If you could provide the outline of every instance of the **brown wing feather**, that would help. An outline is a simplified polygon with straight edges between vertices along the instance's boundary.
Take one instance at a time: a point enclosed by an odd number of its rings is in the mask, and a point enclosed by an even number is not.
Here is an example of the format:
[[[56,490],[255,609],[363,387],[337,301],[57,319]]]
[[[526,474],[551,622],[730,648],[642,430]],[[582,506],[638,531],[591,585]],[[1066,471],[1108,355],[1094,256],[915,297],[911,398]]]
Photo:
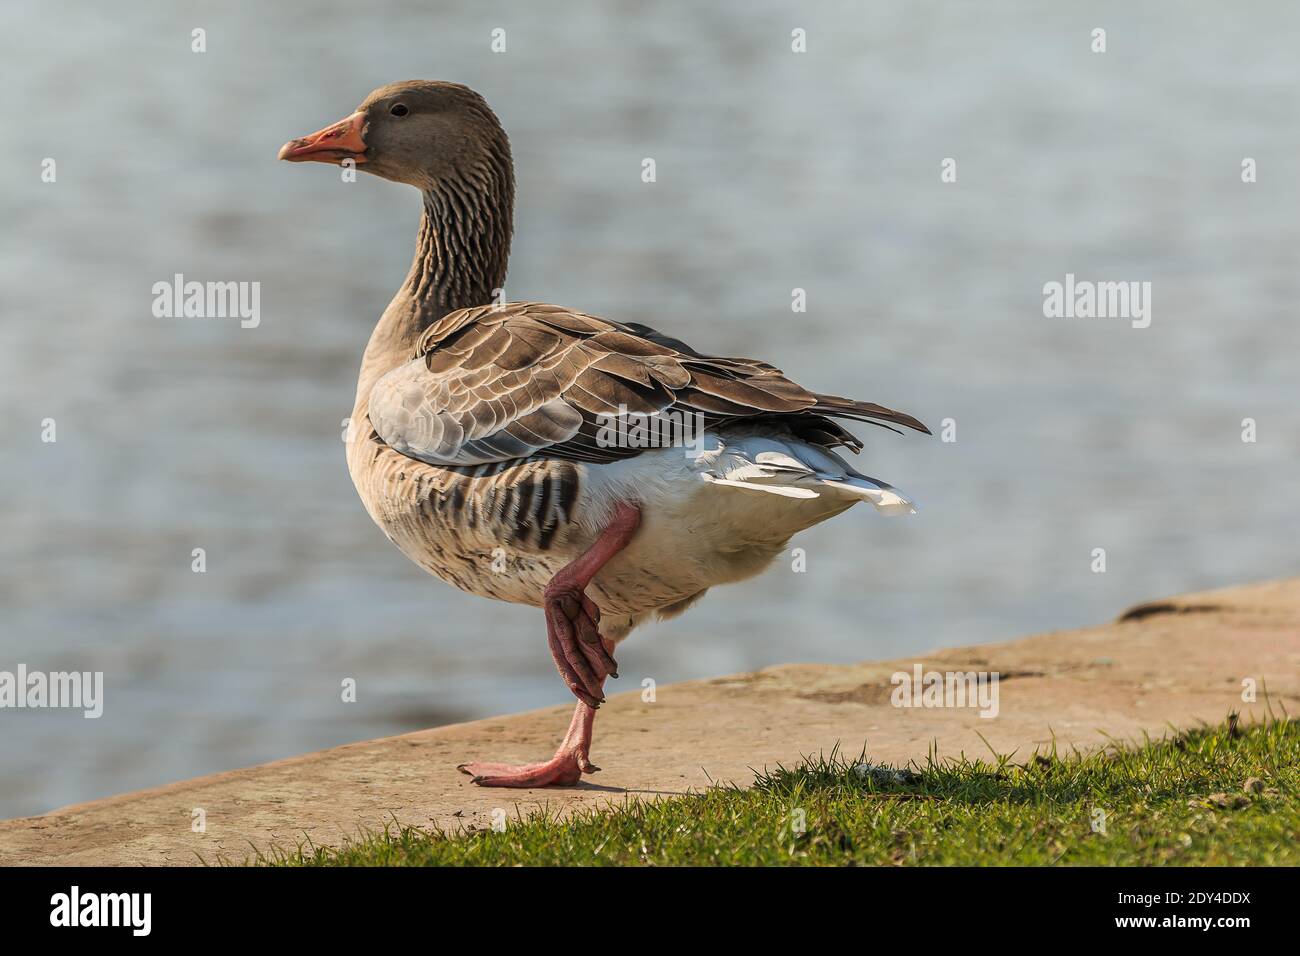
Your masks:
[[[831,419],[844,418],[887,427],[894,423],[929,433],[915,417],[879,405],[809,392],[785,377],[776,367],[760,361],[703,355],[676,339],[639,324],[621,324],[539,303],[515,303],[451,312],[421,337],[412,361],[381,378],[370,395],[370,418],[378,434],[398,451],[439,465],[469,465],[539,454],[597,462],[636,455],[641,449],[611,446],[598,440],[604,418],[627,412],[649,415],[671,412],[700,415],[707,428],[750,418],[785,426],[806,440],[860,450],[861,442]]]

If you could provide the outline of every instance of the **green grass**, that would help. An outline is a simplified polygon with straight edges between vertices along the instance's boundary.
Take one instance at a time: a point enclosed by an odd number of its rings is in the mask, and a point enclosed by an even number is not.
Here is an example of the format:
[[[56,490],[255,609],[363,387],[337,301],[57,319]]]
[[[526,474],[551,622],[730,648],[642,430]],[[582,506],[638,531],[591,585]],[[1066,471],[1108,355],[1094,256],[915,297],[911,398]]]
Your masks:
[[[1018,764],[1009,757],[936,761],[898,771],[862,767],[837,753],[759,774],[751,789],[717,788],[682,797],[635,801],[562,819],[543,813],[508,820],[504,831],[436,832],[394,825],[332,849],[308,846],[259,856],[255,862],[283,865],[1001,865],[1300,865],[1300,722],[1287,719],[1240,727],[1234,715],[1221,725],[1087,754],[1040,753]]]

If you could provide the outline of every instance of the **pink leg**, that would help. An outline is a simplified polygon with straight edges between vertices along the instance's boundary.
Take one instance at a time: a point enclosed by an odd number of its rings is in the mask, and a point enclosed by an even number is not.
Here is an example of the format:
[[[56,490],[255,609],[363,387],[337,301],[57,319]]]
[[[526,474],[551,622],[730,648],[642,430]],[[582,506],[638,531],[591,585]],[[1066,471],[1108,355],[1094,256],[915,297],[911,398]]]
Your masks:
[[[625,547],[639,526],[640,510],[629,504],[620,504],[609,524],[589,550],[558,572],[545,589],[543,607],[547,622],[548,642],[559,673],[579,701],[566,736],[550,762],[518,766],[496,763],[467,763],[457,768],[473,777],[473,782],[482,786],[526,788],[575,785],[583,775],[600,769],[590,763],[589,756],[595,711],[604,700],[603,687],[606,676],[617,676],[617,666],[612,656],[613,643],[604,639],[598,631],[600,611],[585,594],[585,588],[605,564]]]
[[[554,757],[543,763],[520,765],[486,762],[476,762],[460,765],[458,769],[472,776],[475,784],[494,787],[535,788],[550,786],[574,786],[584,773],[593,773],[601,769],[591,763],[589,757],[595,709],[583,701],[578,701],[569,728]]]

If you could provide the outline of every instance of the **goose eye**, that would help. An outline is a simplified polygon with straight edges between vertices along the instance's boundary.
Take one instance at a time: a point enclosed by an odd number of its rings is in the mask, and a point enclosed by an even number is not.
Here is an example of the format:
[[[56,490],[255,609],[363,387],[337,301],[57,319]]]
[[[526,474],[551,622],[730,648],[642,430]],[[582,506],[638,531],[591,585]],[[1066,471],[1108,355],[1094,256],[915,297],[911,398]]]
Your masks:
[[[390,112],[392,115],[400,117],[408,115],[409,110],[404,104],[398,103],[391,107]]]

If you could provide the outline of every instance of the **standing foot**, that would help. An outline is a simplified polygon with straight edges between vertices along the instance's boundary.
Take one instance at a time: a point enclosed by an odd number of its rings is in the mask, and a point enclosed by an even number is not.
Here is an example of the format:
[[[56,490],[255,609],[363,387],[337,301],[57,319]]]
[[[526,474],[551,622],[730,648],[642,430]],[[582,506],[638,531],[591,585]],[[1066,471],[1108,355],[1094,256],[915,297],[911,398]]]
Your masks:
[[[584,702],[579,702],[576,706],[569,728],[554,757],[547,762],[523,765],[486,762],[472,762],[459,765],[457,769],[473,778],[472,782],[480,786],[524,788],[536,788],[552,786],[574,786],[580,781],[582,774],[597,772],[600,768],[591,763],[589,758],[595,709]]]
[[[472,777],[472,782],[483,787],[536,788],[556,786],[567,787],[577,785],[583,773],[593,773],[600,770],[583,756],[572,752],[561,752],[545,763],[520,765],[486,762],[473,762],[460,765],[458,769]]]

